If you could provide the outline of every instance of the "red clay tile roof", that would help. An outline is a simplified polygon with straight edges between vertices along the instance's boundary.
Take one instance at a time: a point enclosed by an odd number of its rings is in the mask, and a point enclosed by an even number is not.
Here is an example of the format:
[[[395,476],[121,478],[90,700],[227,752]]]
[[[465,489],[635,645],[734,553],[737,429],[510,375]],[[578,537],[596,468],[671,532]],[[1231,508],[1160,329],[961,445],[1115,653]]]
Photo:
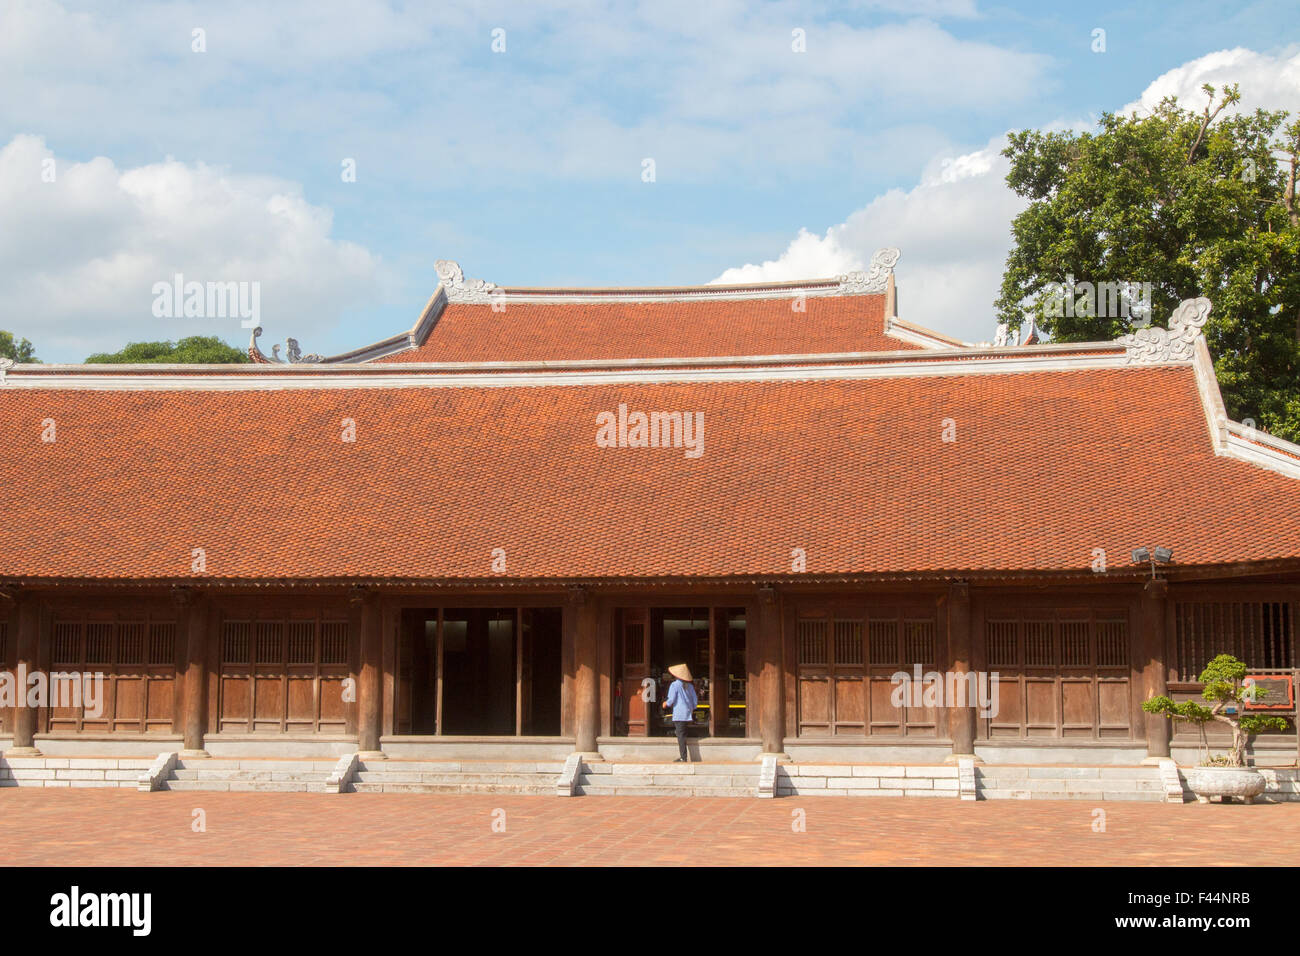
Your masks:
[[[794,298],[720,299],[703,301],[542,303],[505,301],[504,311],[493,312],[490,305],[448,303],[422,346],[377,360],[387,362],[445,362],[665,358],[890,351],[919,349],[918,345],[884,333],[885,295],[834,296],[804,298],[805,313],[792,310]]]
[[[1124,368],[853,380],[510,387],[103,391],[0,388],[0,432],[8,437],[0,464],[0,577],[189,578],[192,548],[205,548],[208,575],[220,579],[366,577],[492,579],[492,549],[506,549],[508,578],[786,575],[794,548],[806,549],[808,574],[948,571],[1087,570],[1097,547],[1120,569],[1135,545],[1170,545],[1180,566],[1300,557],[1300,481],[1213,452],[1191,367]],[[705,415],[704,454],[691,460],[679,449],[596,447],[596,415],[623,403],[632,409],[701,411]],[[344,417],[356,422],[356,443],[339,440]],[[40,441],[44,418],[56,421],[57,442]],[[956,424],[956,443],[939,440],[948,418]]]

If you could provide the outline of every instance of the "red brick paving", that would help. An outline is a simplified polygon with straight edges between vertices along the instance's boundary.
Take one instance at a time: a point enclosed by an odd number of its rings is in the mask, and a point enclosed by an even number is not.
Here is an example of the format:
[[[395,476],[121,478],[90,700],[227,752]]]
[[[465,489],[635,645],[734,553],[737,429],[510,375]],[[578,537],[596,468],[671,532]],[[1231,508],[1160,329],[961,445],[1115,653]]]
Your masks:
[[[580,865],[697,864],[742,865],[1017,865],[1081,866],[1202,864],[1225,846],[1249,844],[1252,865],[1300,863],[1300,805],[1106,804],[1106,833],[1094,832],[1092,801],[956,801],[908,798],[743,799],[663,797],[527,797],[506,795],[159,793],[101,790],[58,791],[20,788],[0,791],[0,841],[7,865],[473,865]],[[206,833],[190,829],[194,808],[206,811]],[[793,810],[806,811],[807,832],[792,832]],[[506,833],[492,832],[492,811],[505,810]]]

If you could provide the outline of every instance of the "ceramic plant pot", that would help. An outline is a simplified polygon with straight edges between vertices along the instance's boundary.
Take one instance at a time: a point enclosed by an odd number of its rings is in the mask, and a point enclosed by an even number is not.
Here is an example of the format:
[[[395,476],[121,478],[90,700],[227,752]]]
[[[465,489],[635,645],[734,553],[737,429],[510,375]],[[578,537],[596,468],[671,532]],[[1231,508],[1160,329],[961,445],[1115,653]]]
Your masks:
[[[1211,797],[1220,797],[1225,801],[1233,797],[1240,797],[1245,804],[1253,803],[1255,797],[1264,791],[1266,784],[1265,778],[1256,770],[1245,767],[1210,767],[1200,766],[1187,772],[1188,785],[1195,794],[1199,803],[1208,803]]]

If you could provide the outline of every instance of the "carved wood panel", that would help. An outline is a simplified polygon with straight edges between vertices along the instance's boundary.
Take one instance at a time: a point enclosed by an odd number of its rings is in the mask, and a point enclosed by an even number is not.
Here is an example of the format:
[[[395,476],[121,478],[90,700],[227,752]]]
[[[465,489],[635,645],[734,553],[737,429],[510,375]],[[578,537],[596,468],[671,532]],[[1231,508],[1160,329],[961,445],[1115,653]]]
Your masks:
[[[900,671],[912,674],[917,663],[924,673],[932,671],[936,657],[937,617],[933,608],[882,606],[855,611],[845,608],[821,612],[807,609],[797,618],[795,636],[797,731],[800,736],[934,736],[937,729],[937,708],[921,694],[906,694],[895,677]]]
[[[1131,737],[1131,650],[1127,613],[1124,608],[1031,608],[989,611],[984,620],[984,671],[997,674],[996,714],[979,719],[981,736],[995,738],[1021,738],[1127,739]]]
[[[143,615],[90,611],[78,614],[59,614],[52,623],[52,644],[49,655],[49,706],[45,710],[45,729],[52,733],[167,733],[173,729],[177,666],[177,623],[174,619]],[[91,680],[69,678],[71,674],[90,675]]]
[[[222,628],[217,732],[240,733],[345,734],[350,710],[356,702],[344,700],[345,683],[351,676],[349,629],[347,619],[322,614],[318,616],[280,616],[273,618],[224,620]]]

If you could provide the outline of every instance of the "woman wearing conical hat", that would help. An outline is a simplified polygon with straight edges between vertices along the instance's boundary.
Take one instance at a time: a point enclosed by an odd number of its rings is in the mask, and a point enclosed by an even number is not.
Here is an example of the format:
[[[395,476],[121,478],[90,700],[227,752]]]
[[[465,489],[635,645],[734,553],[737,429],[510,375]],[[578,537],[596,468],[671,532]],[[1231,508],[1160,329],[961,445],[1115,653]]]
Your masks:
[[[679,757],[676,762],[688,762],[687,742],[687,729],[691,722],[698,700],[691,673],[685,662],[669,667],[669,673],[675,678],[663,703],[664,709],[672,709],[672,718],[679,747]]]

